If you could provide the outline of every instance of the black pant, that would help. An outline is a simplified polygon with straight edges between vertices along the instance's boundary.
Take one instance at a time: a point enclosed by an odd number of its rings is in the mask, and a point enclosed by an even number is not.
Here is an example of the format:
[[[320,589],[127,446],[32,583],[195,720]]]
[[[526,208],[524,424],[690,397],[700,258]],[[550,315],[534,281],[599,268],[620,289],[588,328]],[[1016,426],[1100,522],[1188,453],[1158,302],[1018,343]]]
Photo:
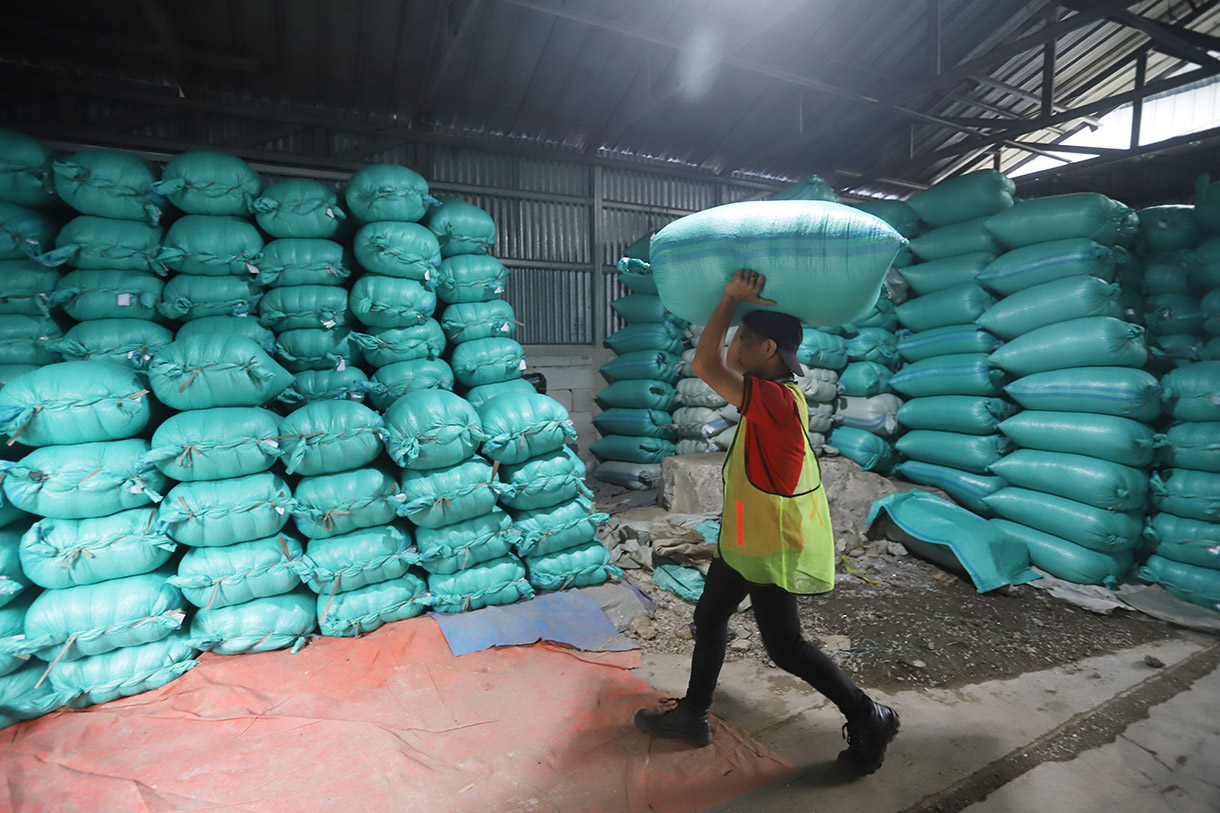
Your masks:
[[[867,701],[867,696],[848,679],[832,660],[802,637],[795,595],[776,585],[760,585],[749,582],[720,558],[714,558],[708,573],[703,593],[694,612],[695,640],[690,679],[685,701],[693,711],[705,712],[709,709],[726,652],[729,619],[747,595],[751,597],[754,614],[768,654],[777,666],[807,682],[837,705],[845,715],[850,715]]]

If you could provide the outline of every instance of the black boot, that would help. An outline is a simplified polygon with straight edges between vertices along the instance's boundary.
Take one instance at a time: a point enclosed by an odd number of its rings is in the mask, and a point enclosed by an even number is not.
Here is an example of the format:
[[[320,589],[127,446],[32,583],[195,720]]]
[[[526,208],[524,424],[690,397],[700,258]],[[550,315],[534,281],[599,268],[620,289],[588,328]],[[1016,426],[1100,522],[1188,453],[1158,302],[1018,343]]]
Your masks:
[[[882,764],[888,744],[896,735],[900,727],[899,713],[889,707],[870,700],[864,710],[850,717],[843,727],[844,734],[849,746],[838,754],[839,763],[864,775],[874,773]]]
[[[698,713],[689,708],[683,700],[672,699],[665,701],[674,705],[666,711],[658,711],[643,709],[637,711],[633,722],[638,729],[652,737],[680,739],[695,747],[703,747],[711,744],[711,732],[706,713]]]

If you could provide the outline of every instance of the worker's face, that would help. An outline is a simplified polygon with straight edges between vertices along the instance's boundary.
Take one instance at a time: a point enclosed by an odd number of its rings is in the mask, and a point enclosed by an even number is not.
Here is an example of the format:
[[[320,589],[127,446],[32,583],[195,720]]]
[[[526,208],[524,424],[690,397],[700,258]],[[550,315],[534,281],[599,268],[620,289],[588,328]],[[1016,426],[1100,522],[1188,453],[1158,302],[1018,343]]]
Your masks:
[[[745,375],[762,375],[773,365],[772,360],[778,352],[774,340],[761,338],[746,325],[742,325],[738,329],[729,345],[726,360],[730,367]]]

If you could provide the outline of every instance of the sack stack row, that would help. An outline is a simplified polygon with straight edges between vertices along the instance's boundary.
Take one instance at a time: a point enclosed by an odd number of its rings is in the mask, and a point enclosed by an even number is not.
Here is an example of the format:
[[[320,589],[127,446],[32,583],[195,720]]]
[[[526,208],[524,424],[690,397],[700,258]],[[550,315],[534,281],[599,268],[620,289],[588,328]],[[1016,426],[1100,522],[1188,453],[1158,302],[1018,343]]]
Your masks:
[[[590,447],[599,462],[592,475],[599,480],[632,489],[654,488],[660,481],[662,458],[675,455],[678,432],[673,414],[678,405],[676,385],[681,373],[687,323],[667,312],[662,305],[648,265],[650,235],[645,235],[627,248],[625,257],[618,263],[619,279],[632,293],[611,302],[611,307],[628,324],[608,337],[606,343],[618,356],[599,369],[609,385],[596,396],[606,409],[593,419],[601,438]]]
[[[692,348],[683,352],[677,388],[674,422],[679,437],[676,447],[676,454],[708,453],[728,450],[741,417],[738,410],[696,375],[693,368],[694,354],[703,332],[703,326],[692,325],[685,331]],[[732,341],[736,328],[730,328],[726,338],[726,345]]]

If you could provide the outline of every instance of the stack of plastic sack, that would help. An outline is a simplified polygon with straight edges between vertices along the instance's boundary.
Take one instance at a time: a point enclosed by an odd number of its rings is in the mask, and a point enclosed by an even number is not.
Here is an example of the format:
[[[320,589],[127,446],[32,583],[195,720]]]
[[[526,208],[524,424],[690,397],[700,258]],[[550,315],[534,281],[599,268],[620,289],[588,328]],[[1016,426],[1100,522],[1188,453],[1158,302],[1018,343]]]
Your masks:
[[[1130,209],[1101,195],[1080,193],[1029,200],[989,219],[987,228],[1010,249],[979,274],[980,281],[1003,299],[988,309],[979,322],[1007,342],[990,356],[992,366],[1017,378],[1005,390],[1026,410],[1000,423],[1000,430],[1018,449],[989,467],[1009,485],[983,499],[1001,519],[993,520],[1006,534],[1027,544],[1032,563],[1054,575],[1076,583],[1111,584],[1129,568],[1140,540],[1148,499],[1148,466],[1153,456],[1153,422],[1161,413],[1160,386],[1142,367],[1148,360],[1143,328],[1123,320],[1119,286],[1113,284],[1122,244],[1132,245],[1138,234],[1138,219]]]
[[[909,199],[910,206],[931,229],[910,243],[921,262],[902,269],[913,297],[896,309],[904,330],[897,345],[906,365],[891,381],[891,385],[909,399],[899,410],[898,421],[907,432],[895,446],[906,459],[894,469],[900,477],[940,488],[962,505],[987,517],[992,514],[981,498],[1005,485],[987,469],[1011,447],[996,425],[1017,410],[1002,397],[1003,373],[988,366],[988,354],[1000,344],[996,338],[979,327],[976,320],[995,300],[978,282],[978,274],[1004,250],[983,226],[988,217],[1013,206],[1013,183],[1001,173],[985,170],[944,181]]]
[[[149,366],[150,385],[160,401],[179,412],[158,426],[148,458],[166,475],[181,482],[167,493],[156,518],[159,526],[174,541],[188,547],[173,581],[197,609],[189,630],[192,646],[225,655],[301,646],[315,625],[312,597],[288,564],[300,556],[300,542],[284,531],[294,504],[288,482],[269,470],[282,453],[280,420],[275,413],[261,408],[292,383],[292,377],[252,339],[228,332],[183,337],[154,354]]]
[[[443,389],[412,389],[395,401],[386,412],[381,432],[391,459],[402,468],[400,514],[415,523],[415,538],[409,561],[417,561],[426,573],[427,600],[435,611],[450,613],[509,603],[534,596],[523,564],[512,551],[518,538],[509,515],[496,506],[495,473],[492,464],[475,452],[486,437],[478,412],[462,397]],[[483,404],[491,407],[497,400],[530,397],[522,394],[506,394]]]
[[[538,592],[599,584],[621,571],[609,564],[609,550],[595,537],[596,527],[608,517],[594,512],[590,492],[584,484],[585,465],[567,444],[577,439],[567,412],[556,400],[537,394],[502,394],[481,404],[478,411],[486,438],[481,450],[495,463],[500,479],[495,485],[499,503],[511,516],[512,544],[525,565],[531,586]]]
[[[276,398],[289,408],[319,400],[339,399],[364,401],[367,375],[352,362],[357,355],[349,340],[349,293],[345,287],[354,264],[351,254],[339,240],[346,216],[332,187],[312,179],[292,178],[270,184],[252,204],[257,223],[272,239],[267,242],[257,263],[259,283],[267,289],[260,306],[261,325],[276,333],[274,351],[284,366],[294,374],[294,383]]]
[[[1208,175],[1202,175],[1196,183],[1197,194],[1192,213],[1208,237],[1194,253],[1196,262],[1194,269],[1193,291],[1200,296],[1203,315],[1203,331],[1209,337],[1200,354],[1203,360],[1220,360],[1220,182],[1212,184]]]
[[[51,175],[52,153],[41,141],[0,127],[0,386],[17,376],[60,358],[57,345],[61,335],[60,325],[50,318],[54,301],[53,295],[60,278],[59,272],[34,259],[51,248],[57,229],[55,221],[41,211],[55,203]]]
[[[596,396],[608,409],[594,418],[595,425],[603,437],[590,447],[599,462],[592,475],[605,482],[633,489],[653,488],[660,480],[660,460],[676,453],[672,411],[676,403],[676,387],[682,363],[683,332],[688,324],[665,311],[651,275],[649,245],[652,235],[646,235],[627,248],[625,257],[619,262],[619,281],[633,293],[613,301],[610,305],[627,324],[606,339],[618,357],[600,368],[609,385]]]
[[[675,448],[677,454],[707,453],[728,450],[741,417],[738,410],[696,375],[692,365],[696,348],[702,336],[703,326],[691,325],[687,331],[692,348],[683,353],[679,378],[676,387],[676,408],[673,414],[673,422],[678,438]],[[725,344],[731,343],[736,328],[730,328]]]
[[[176,546],[157,521],[157,504],[170,482],[146,458],[150,442],[137,436],[145,431],[154,409],[145,380],[131,368],[100,362],[67,362],[50,365],[15,378],[0,391],[0,428],[10,441],[33,449],[18,462],[6,465],[3,486],[8,508],[29,512],[3,530],[7,578],[13,579],[11,556],[17,554],[24,580],[45,590],[27,589],[0,611],[0,654],[2,723],[29,718],[65,704],[81,707],[157,688],[193,667],[196,648],[180,629],[187,609],[181,592],[168,581],[174,572],[166,565]],[[35,655],[23,667],[13,657]]]
[[[1135,251],[1143,270],[1140,276],[1140,292],[1145,296],[1138,318],[1147,327],[1150,352],[1157,367],[1165,371],[1178,365],[1220,357],[1220,339],[1209,345],[1208,323],[1215,328],[1214,334],[1220,334],[1220,238],[1207,239],[1209,235],[1196,215],[1194,206],[1177,205],[1150,207],[1139,211],[1140,239]]]
[[[847,342],[839,328],[824,329],[804,327],[803,339],[797,353],[798,360],[805,367],[806,373],[799,382],[808,404],[810,443],[815,452],[829,450],[839,452],[830,440],[836,408],[839,398],[839,378],[849,365]],[[872,434],[851,426],[837,430],[837,436],[848,450],[844,453],[867,470],[876,467],[877,461],[869,458],[867,451]]]
[[[424,610],[425,581],[422,574],[410,568],[417,558],[411,550],[412,536],[406,522],[396,519],[405,499],[399,488],[398,471],[382,462],[381,416],[364,404],[342,399],[326,399],[302,405],[284,419],[281,429],[285,472],[300,477],[295,486],[292,513],[296,530],[308,540],[303,555],[289,564],[317,597],[311,609],[324,636],[354,636],[418,614]]]
[[[381,163],[359,170],[347,183],[346,198],[351,214],[361,225],[354,238],[354,256],[365,273],[356,281],[351,294],[351,314],[365,326],[363,331],[351,333],[352,342],[363,349],[366,363],[374,371],[366,385],[372,405],[383,411],[410,388],[424,386],[452,387],[453,378],[447,364],[440,360],[446,341],[439,323],[433,318],[437,303],[437,270],[442,256],[436,235],[419,222],[434,202],[424,178],[406,167]]]
[[[1220,360],[1179,366],[1162,379],[1165,410],[1172,422],[1158,441],[1158,470],[1151,479],[1152,504],[1158,512],[1149,517],[1146,533],[1154,547],[1151,555],[1138,573],[1142,580],[1163,585],[1172,595],[1220,612],[1220,398]]]

